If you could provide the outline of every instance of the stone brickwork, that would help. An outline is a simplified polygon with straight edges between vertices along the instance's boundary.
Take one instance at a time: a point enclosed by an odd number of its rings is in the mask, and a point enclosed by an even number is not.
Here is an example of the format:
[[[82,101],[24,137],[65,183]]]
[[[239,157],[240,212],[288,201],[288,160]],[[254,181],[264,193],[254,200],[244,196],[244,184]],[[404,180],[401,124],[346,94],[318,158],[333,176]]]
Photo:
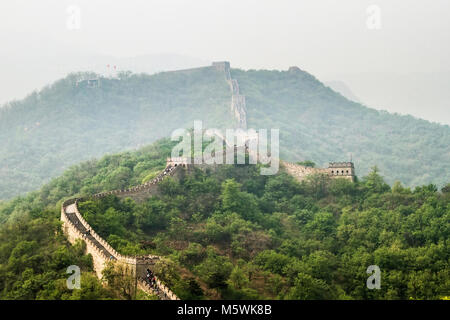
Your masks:
[[[333,178],[344,178],[349,180],[354,181],[355,173],[354,166],[352,162],[330,162],[328,168],[316,168],[304,166],[283,161],[280,161],[280,163],[287,173],[291,175],[299,181],[303,180],[308,176],[314,174],[323,174],[328,175]]]
[[[354,165],[352,162],[330,162],[327,170],[329,175],[333,177],[345,178],[354,181],[355,174],[355,170]]]
[[[299,181],[300,181],[304,180],[307,176],[314,174],[328,174],[327,169],[309,167],[282,161],[280,163],[287,173],[291,175]]]
[[[162,258],[152,255],[131,257],[122,255],[115,250],[111,245],[101,237],[94,230],[82,216],[78,209],[78,202],[88,198],[75,198],[63,202],[61,209],[62,230],[67,237],[70,243],[74,244],[79,239],[83,240],[86,244],[86,254],[92,254],[94,269],[98,277],[102,279],[102,273],[109,262],[125,265],[127,270],[136,278],[138,288],[152,294],[157,294],[161,300],[179,300],[175,294],[156,277],[156,285],[154,289],[145,281],[146,269],[154,270],[154,265]],[[132,188],[99,193],[92,196],[92,198],[101,198],[110,195],[115,195],[119,197],[132,197],[140,201],[153,195],[157,192],[157,184],[165,178],[174,175],[180,167],[169,166],[159,175],[148,183]]]

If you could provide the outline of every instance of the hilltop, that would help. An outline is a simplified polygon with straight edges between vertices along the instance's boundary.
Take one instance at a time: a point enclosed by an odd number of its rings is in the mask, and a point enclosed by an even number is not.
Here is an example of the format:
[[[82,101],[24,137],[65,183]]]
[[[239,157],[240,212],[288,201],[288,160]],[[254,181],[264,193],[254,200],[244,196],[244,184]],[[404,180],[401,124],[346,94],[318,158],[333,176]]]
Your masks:
[[[235,112],[230,110],[232,92],[225,73],[214,66],[174,72],[164,72],[153,75],[121,73],[117,79],[101,78],[99,87],[75,86],[79,78],[96,78],[95,74],[73,74],[19,101],[13,101],[0,110],[0,200],[35,189],[73,164],[109,153],[134,149],[170,135],[176,128],[192,128],[194,120],[203,120],[204,127],[231,128],[236,126]],[[249,70],[230,69],[231,77],[237,81],[240,94],[245,96],[246,123],[248,128],[280,128],[280,156],[289,161],[313,160],[320,166],[326,166],[327,161],[348,161],[351,154],[359,175],[365,175],[373,165],[377,165],[391,185],[396,179],[410,186],[431,183],[442,186],[449,180],[450,174],[445,165],[450,162],[450,128],[411,117],[380,112],[349,100],[325,86],[312,75],[298,68],[292,68],[287,71]]]

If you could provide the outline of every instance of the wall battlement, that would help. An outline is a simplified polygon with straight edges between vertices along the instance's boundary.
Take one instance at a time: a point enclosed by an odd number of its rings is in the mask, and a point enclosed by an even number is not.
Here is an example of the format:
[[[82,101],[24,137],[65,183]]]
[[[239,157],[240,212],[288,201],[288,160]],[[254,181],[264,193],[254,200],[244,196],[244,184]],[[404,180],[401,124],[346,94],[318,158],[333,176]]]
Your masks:
[[[308,167],[283,161],[280,162],[286,171],[288,173],[299,181],[303,180],[308,176],[314,174],[324,174],[329,176],[332,178],[344,178],[349,180],[353,182],[355,178],[355,173],[354,166],[352,162],[330,162],[329,167],[327,168],[320,168]]]
[[[354,166],[353,162],[330,162],[329,164],[329,168],[354,168]]]
[[[63,224],[62,228],[63,232],[67,237],[70,243],[74,244],[79,239],[83,240],[86,244],[86,253],[91,255],[93,259],[94,269],[98,277],[102,279],[102,272],[110,262],[116,265],[122,265],[137,279],[137,288],[151,294],[157,294],[162,300],[180,300],[175,294],[156,277],[156,288],[151,288],[144,279],[147,268],[153,270],[156,263],[162,259],[160,257],[151,255],[134,257],[121,255],[106,241],[95,232],[95,231],[82,216],[78,208],[78,202],[88,198],[75,198],[64,201],[61,208],[61,220]],[[132,188],[99,193],[92,196],[92,198],[101,198],[110,195],[115,195],[119,197],[133,197],[141,200],[147,198],[155,193],[157,188],[156,184],[163,180],[166,177],[174,175],[177,167],[169,166],[163,172],[151,181],[145,184]]]
[[[346,178],[352,181],[354,181],[355,175],[355,170],[353,162],[330,162],[327,171],[330,176],[335,177]]]
[[[165,178],[170,176],[174,176],[177,172],[177,166],[168,164],[164,171],[156,177],[150,181],[140,185],[131,188],[109,191],[99,193],[91,196],[93,198],[101,198],[110,195],[114,195],[120,198],[130,197],[131,198],[138,202],[142,201],[153,195],[157,194],[158,190],[157,184]],[[79,200],[84,200],[83,198]]]

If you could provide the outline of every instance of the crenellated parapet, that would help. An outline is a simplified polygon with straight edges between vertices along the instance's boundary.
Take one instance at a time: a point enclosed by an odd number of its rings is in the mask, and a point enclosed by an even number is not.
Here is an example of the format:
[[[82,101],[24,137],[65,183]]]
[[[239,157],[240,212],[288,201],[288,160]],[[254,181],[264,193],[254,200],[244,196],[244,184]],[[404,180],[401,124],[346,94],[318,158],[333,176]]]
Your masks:
[[[344,178],[354,181],[355,174],[355,170],[353,162],[330,162],[327,171],[330,176]]]
[[[62,206],[61,213],[61,220],[63,223],[63,232],[67,237],[70,243],[74,244],[79,239],[83,240],[86,244],[86,253],[91,255],[93,257],[94,269],[98,277],[101,278],[102,276],[102,272],[106,266],[107,262],[111,260],[111,254],[98,243],[94,238],[87,235],[86,231],[91,229],[88,225],[88,229],[77,219],[72,209],[74,205],[73,203],[67,207]]]
[[[298,180],[299,181],[301,181],[305,179],[309,176],[315,174],[327,174],[327,169],[304,166],[287,162],[283,161],[281,163],[283,167],[286,171],[288,173]]]
[[[328,168],[318,168],[305,166],[291,163],[283,161],[282,165],[286,171],[288,173],[294,177],[299,181],[303,180],[310,175],[317,174],[322,174],[330,176],[332,178],[344,178],[349,180],[354,181],[355,175],[355,171],[353,162],[330,162]]]
[[[99,235],[95,231],[83,217],[78,208],[78,203],[88,198],[75,198],[64,201],[61,208],[61,220],[63,223],[62,230],[67,237],[70,243],[74,244],[78,239],[83,240],[86,244],[86,253],[91,254],[93,259],[94,269],[98,277],[102,279],[102,272],[109,263],[126,265],[131,274],[137,278],[137,287],[151,294],[157,294],[161,299],[168,300],[180,300],[175,294],[156,277],[156,286],[153,288],[145,282],[145,273],[147,269],[153,270],[154,266],[161,258],[153,255],[139,256],[126,256],[119,253],[105,240]],[[165,178],[171,176],[175,173],[177,167],[169,166],[159,175],[148,183],[137,187],[100,193],[92,196],[92,198],[101,198],[110,195],[117,195],[118,197],[135,196],[142,194],[145,198],[151,195],[157,183],[161,182]]]
[[[130,197],[139,202],[153,195],[157,194],[158,190],[157,185],[167,177],[173,176],[176,174],[178,166],[169,164],[164,170],[164,171],[156,177],[149,181],[143,184],[137,186],[124,189],[108,191],[95,194],[90,197],[97,199],[105,197],[110,195],[114,195],[120,198]]]

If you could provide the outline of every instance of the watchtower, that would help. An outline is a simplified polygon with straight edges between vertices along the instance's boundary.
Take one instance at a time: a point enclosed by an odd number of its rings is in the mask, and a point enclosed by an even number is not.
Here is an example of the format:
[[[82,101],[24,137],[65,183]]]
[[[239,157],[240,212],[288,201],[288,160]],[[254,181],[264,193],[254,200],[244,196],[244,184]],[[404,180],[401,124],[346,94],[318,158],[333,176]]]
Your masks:
[[[219,62],[213,62],[212,65],[215,68],[219,71],[224,72],[226,76],[226,80],[230,80],[231,79],[230,68],[230,63],[227,61],[221,61]]]
[[[327,171],[330,176],[334,177],[345,178],[354,181],[355,173],[354,165],[353,162],[330,162]]]
[[[186,167],[189,163],[191,163],[193,162],[188,160],[193,160],[186,157],[172,157],[166,159],[166,167],[173,166],[173,167],[180,166]]]

